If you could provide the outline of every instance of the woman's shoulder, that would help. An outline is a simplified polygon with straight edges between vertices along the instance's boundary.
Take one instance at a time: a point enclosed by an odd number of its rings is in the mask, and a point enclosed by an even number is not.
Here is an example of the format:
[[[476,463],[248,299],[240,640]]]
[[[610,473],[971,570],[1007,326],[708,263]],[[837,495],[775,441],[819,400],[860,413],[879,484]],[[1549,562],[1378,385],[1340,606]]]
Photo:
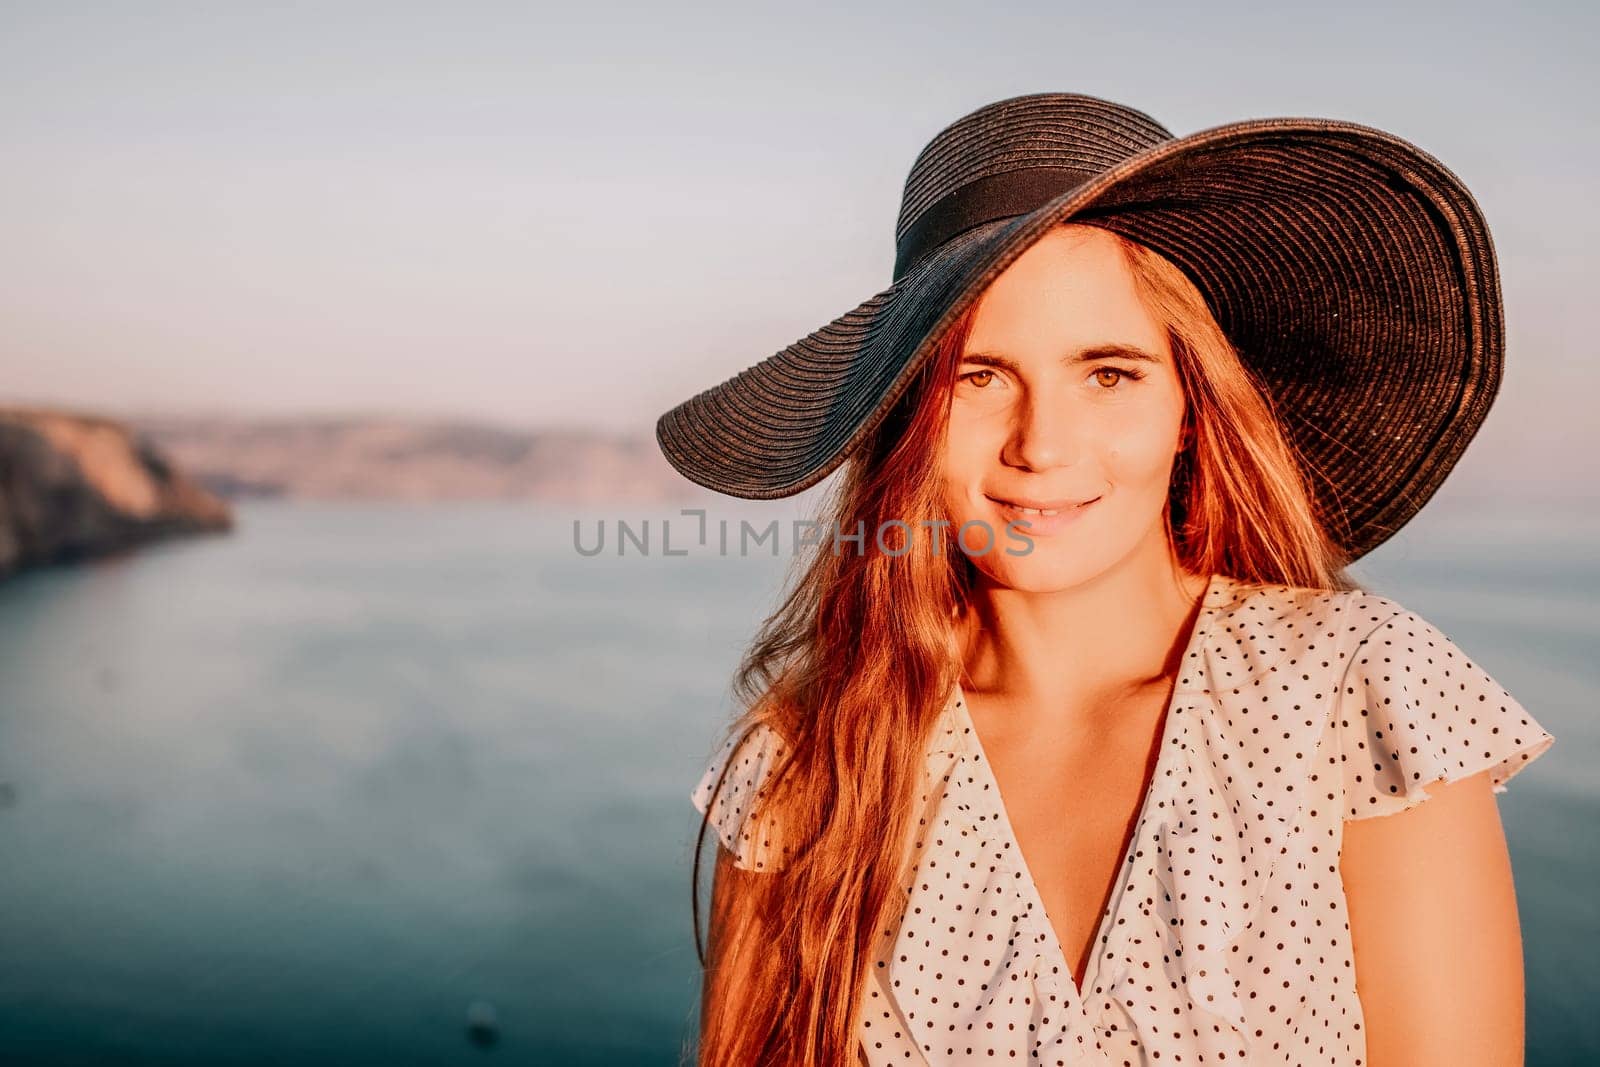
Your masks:
[[[1404,610],[1404,606],[1393,598],[1363,588],[1333,589],[1223,577],[1220,590],[1219,606],[1224,612],[1238,617],[1259,619],[1264,623],[1279,620],[1297,622],[1313,621],[1339,626],[1348,632],[1359,632],[1365,622],[1371,629]]]
[[[1483,671],[1439,626],[1391,596],[1360,588],[1332,589],[1228,579],[1217,589],[1203,639],[1205,682],[1223,694],[1244,693],[1240,683],[1254,693],[1270,681],[1314,704],[1363,677],[1360,668],[1376,665],[1392,668],[1386,675],[1369,671],[1371,681],[1392,685],[1396,678],[1416,673],[1428,678],[1450,670],[1458,681],[1468,677],[1477,682]]]
[[[1213,642],[1222,672],[1255,685],[1269,677],[1303,701],[1328,710],[1325,740],[1343,778],[1346,819],[1395,813],[1425,800],[1427,785],[1487,770],[1495,792],[1504,792],[1506,782],[1550,747],[1554,740],[1532,714],[1438,624],[1394,598],[1361,589],[1331,591],[1292,586],[1240,582],[1224,602]],[[1247,686],[1218,686],[1218,692],[1246,698]]]
[[[1467,657],[1454,640],[1437,623],[1393,597],[1362,588],[1332,589],[1227,579],[1219,600],[1213,628],[1234,636],[1236,644],[1253,639],[1262,651],[1322,652],[1330,656],[1328,667],[1344,667],[1366,646],[1379,643],[1408,663],[1423,662],[1434,656],[1447,660]]]
[[[1307,661],[1325,671],[1346,663],[1355,649],[1387,623],[1410,613],[1393,598],[1361,588],[1331,589],[1225,578],[1218,585],[1207,622],[1211,642],[1225,652],[1231,651],[1245,658],[1247,666],[1265,669],[1268,664],[1288,660]]]
[[[733,731],[709,758],[699,781],[689,795],[692,803],[714,828],[723,846],[734,855],[735,866],[749,870],[776,870],[782,866],[785,857],[775,820],[761,810],[769,797],[771,774],[789,750],[781,731],[764,720],[741,721],[741,726]]]

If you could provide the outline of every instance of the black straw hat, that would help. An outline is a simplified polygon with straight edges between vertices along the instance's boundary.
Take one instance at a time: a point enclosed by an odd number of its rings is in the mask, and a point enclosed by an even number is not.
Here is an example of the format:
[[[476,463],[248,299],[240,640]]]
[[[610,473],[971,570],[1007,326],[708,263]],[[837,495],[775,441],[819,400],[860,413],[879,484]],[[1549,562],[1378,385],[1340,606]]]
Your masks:
[[[1505,339],[1494,249],[1480,209],[1461,181],[1428,153],[1387,132],[1334,119],[1272,118],[1229,123],[1179,138],[1136,109],[1080,94],[1040,93],[1003,100],[975,110],[939,132],[919,154],[903,187],[892,284],[806,337],[663,414],[655,427],[660,449],[677,470],[700,485],[740,498],[769,499],[793,495],[824,479],[876,427],[911,381],[938,338],[1022,252],[1062,221],[1096,225],[1124,235],[1174,262],[1194,283],[1246,365],[1264,382],[1292,444],[1311,467],[1330,533],[1356,558],[1368,552],[1405,524],[1437,490],[1483,422],[1499,385]]]

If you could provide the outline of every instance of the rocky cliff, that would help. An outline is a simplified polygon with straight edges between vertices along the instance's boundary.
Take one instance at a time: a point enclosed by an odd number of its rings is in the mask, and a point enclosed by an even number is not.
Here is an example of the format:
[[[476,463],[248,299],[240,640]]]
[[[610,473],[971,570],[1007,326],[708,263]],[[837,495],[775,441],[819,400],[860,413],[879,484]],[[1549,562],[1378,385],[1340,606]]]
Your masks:
[[[229,506],[179,470],[153,442],[122,422],[92,415],[40,408],[0,407],[0,577],[28,565],[69,561],[103,555],[163,536],[231,530],[234,521]]]
[[[639,503],[698,500],[707,494],[671,468],[648,435],[607,433],[599,430],[517,427],[467,419],[363,416],[287,417],[201,416],[130,415],[127,422],[177,461],[202,486],[225,497],[276,496],[302,499],[444,501],[486,499],[581,503],[620,501]]]

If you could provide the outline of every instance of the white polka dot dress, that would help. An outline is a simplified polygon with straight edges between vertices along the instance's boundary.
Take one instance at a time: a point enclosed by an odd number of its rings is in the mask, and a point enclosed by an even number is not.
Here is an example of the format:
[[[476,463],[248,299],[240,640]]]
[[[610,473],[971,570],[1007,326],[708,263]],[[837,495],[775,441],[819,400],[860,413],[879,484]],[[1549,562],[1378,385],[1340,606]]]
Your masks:
[[[1365,1040],[1338,860],[1344,820],[1390,815],[1427,799],[1427,786],[1489,770],[1495,792],[1555,740],[1500,686],[1429,622],[1381,595],[1248,583],[1216,574],[1206,589],[1164,720],[1158,760],[1079,990],[1028,872],[958,686],[953,690],[928,747],[921,824],[916,826],[901,918],[881,945],[864,994],[858,1031],[867,1064],[962,1064],[999,1059],[1054,1065],[1314,1064],[1353,1067],[1365,1063]],[[690,798],[703,813],[724,762],[736,759],[711,818],[722,842],[746,869],[778,870],[785,859],[778,828],[759,816],[763,777],[783,748],[774,730],[763,727],[717,754]]]

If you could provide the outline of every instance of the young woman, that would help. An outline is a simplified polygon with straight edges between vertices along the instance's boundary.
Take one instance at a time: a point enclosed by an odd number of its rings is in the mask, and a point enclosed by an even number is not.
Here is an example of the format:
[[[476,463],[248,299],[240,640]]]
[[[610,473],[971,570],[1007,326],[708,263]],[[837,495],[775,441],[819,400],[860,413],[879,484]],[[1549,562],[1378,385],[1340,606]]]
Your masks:
[[[1502,687],[1423,618],[1351,581],[1346,566],[1394,533],[1435,491],[1480,424],[1499,380],[1502,338],[1493,251],[1472,198],[1437,161],[1383,132],[1324,120],[1252,120],[1177,139],[1139,111],[1075,94],[1037,94],[994,103],[950,125],[922,151],[905,186],[893,285],[816,333],[662,416],[657,437],[671,462],[699,483],[745,498],[797,493],[849,460],[822,519],[829,529],[787,600],[757,636],[736,681],[744,712],[692,795],[718,837],[698,1047],[702,1064],[958,1064],[1004,1058],[1046,1064],[1512,1064],[1522,1055],[1522,968],[1515,897],[1493,792],[1554,741]]]

